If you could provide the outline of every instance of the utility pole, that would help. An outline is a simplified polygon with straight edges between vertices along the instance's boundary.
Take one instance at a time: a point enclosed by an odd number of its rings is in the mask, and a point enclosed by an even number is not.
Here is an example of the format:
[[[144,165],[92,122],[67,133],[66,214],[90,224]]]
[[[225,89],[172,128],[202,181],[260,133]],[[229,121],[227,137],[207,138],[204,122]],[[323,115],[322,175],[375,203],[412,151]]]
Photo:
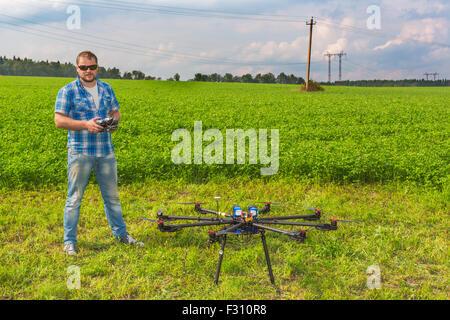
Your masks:
[[[436,76],[440,74],[436,72],[430,74],[433,75],[433,80],[435,81],[436,80]]]
[[[335,55],[334,54],[328,53],[328,52],[324,54],[324,56],[328,57],[328,83],[331,83],[331,57]]]
[[[309,91],[309,85],[310,67],[311,49],[312,41],[312,37],[313,25],[317,23],[313,21],[313,17],[311,17],[310,22],[305,24],[310,26],[310,29],[309,43],[308,58],[307,68],[306,87],[306,91]]]
[[[423,74],[426,76],[426,80],[428,81],[428,79],[429,81],[428,76],[433,74],[429,73],[427,73],[427,72]]]
[[[334,54],[335,55],[339,57],[339,81],[341,81],[342,77],[341,64],[341,60],[342,56],[346,55],[346,52],[345,54],[342,50],[340,53]]]

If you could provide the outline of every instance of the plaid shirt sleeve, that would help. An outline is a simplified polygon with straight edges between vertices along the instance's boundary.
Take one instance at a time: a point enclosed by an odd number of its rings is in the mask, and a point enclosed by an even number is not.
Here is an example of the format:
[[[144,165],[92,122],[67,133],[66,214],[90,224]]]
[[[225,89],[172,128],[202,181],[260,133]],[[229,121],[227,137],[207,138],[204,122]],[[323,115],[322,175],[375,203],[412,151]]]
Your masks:
[[[110,108],[109,111],[110,112],[117,110],[121,107],[120,106],[118,102],[114,92],[112,88],[108,84],[108,91],[111,97],[110,105],[109,108]]]
[[[56,100],[55,107],[55,112],[61,113],[68,116],[71,108],[71,102],[70,93],[67,88],[68,87],[64,87],[59,90]]]

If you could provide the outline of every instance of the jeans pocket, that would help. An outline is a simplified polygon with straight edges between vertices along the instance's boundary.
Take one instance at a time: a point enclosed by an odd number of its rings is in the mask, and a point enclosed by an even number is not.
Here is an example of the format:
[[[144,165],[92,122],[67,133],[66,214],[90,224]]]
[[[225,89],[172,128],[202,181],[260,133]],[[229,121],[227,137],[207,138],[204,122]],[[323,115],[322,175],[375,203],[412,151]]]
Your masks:
[[[71,164],[78,159],[79,159],[82,154],[82,153],[79,152],[73,149],[69,149],[68,151],[67,160],[67,165],[69,168]]]
[[[115,154],[116,153],[112,152],[111,153],[105,156],[104,159],[107,160],[112,161],[110,160],[116,161]]]

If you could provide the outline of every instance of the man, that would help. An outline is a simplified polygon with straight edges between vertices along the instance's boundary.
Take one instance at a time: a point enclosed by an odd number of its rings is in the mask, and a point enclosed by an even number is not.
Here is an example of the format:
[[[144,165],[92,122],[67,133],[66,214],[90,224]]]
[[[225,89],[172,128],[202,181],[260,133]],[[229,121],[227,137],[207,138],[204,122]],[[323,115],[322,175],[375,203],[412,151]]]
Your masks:
[[[93,168],[100,188],[104,204],[104,210],[114,236],[122,243],[143,245],[143,243],[135,240],[127,233],[122,214],[117,187],[117,164],[111,139],[111,133],[102,131],[103,127],[97,124],[95,120],[111,117],[120,120],[119,105],[111,86],[97,79],[97,73],[98,63],[97,58],[91,51],[83,51],[78,55],[76,60],[77,80],[70,83],[60,90],[56,99],[54,120],[57,127],[68,130],[68,157],[67,166],[68,182],[67,199],[64,211],[64,251],[69,255],[76,255],[76,231],[79,217],[81,202],[90,174]]]

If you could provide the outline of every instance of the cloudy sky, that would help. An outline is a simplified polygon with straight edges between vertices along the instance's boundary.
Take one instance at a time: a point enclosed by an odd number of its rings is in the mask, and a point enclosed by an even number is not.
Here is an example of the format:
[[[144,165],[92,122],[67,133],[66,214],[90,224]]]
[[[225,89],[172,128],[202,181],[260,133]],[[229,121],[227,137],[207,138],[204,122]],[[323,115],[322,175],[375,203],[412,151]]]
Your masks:
[[[346,1],[290,0],[129,0],[87,0],[0,0],[0,56],[16,56],[48,61],[74,62],[76,54],[83,50],[92,50],[98,55],[100,64],[106,67],[118,67],[122,72],[136,70],[165,79],[179,72],[182,80],[192,79],[197,72],[241,75],[272,72],[276,75],[281,72],[305,77],[310,27],[305,24],[313,16],[316,23],[313,28],[311,79],[322,81],[328,80],[328,61],[324,54],[344,52],[342,59],[342,80],[425,78],[424,73],[439,73],[438,78],[450,78],[450,0],[350,0]],[[338,80],[338,59],[335,55],[331,61],[331,81]]]

